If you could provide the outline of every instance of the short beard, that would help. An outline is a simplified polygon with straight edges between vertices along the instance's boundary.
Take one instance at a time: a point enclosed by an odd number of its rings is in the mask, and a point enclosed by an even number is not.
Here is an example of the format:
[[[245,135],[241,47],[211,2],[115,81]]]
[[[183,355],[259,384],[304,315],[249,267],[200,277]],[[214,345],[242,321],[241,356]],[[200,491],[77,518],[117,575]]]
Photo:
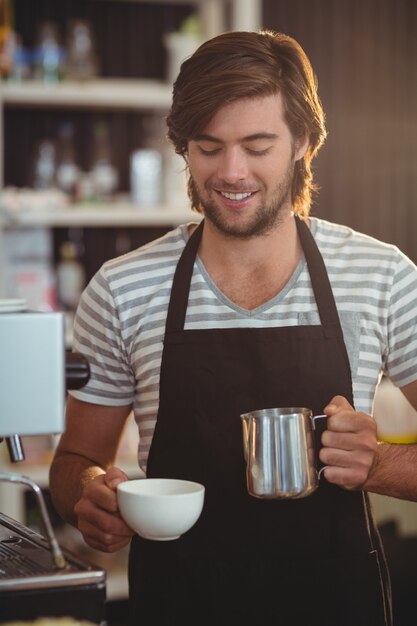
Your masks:
[[[268,235],[277,226],[284,220],[284,209],[290,205],[291,199],[291,194],[294,171],[294,163],[292,162],[287,171],[283,180],[278,183],[274,191],[271,203],[267,206],[264,202],[259,206],[255,214],[249,223],[240,227],[229,223],[213,200],[202,200],[201,193],[193,180],[193,186],[205,216],[214,226],[220,232],[225,236],[241,239],[249,239],[255,237]],[[240,190],[236,188],[236,193]]]

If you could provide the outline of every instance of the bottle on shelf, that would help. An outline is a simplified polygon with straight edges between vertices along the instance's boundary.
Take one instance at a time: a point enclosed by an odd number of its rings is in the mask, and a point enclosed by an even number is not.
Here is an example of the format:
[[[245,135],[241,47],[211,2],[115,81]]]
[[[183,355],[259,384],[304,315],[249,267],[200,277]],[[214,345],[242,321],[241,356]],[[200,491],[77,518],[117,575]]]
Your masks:
[[[8,77],[8,82],[20,83],[30,78],[31,72],[32,56],[30,50],[23,46],[21,35],[15,34],[13,49],[13,59],[11,71]]]
[[[13,29],[13,9],[11,0],[0,0],[0,79],[9,77],[13,70],[14,54],[16,42],[16,34]]]
[[[72,336],[74,317],[80,298],[86,282],[86,278],[84,268],[79,257],[79,252],[77,247],[77,243],[71,240],[67,240],[62,243],[60,247],[59,254],[60,258],[56,270],[57,294],[58,305],[60,309],[64,311],[65,321],[65,344],[69,347],[72,343]]]
[[[60,258],[57,268],[56,277],[57,275],[57,293],[59,305],[65,310],[70,310],[74,311],[77,308],[80,297],[85,285],[85,271],[79,257],[76,243],[70,240],[62,242],[59,252]]]
[[[94,159],[90,175],[92,183],[94,198],[100,201],[110,200],[117,188],[118,182],[118,173],[112,162],[108,126],[103,122],[98,122],[93,126],[94,144]]]
[[[53,141],[46,139],[42,139],[38,144],[35,153],[33,172],[33,187],[38,190],[51,189],[55,187],[56,163],[56,150]]]
[[[203,41],[201,23],[199,18],[196,14],[192,14],[182,22],[178,31],[167,33],[164,38],[164,42],[167,52],[167,65],[166,76],[168,83],[173,84],[178,75],[182,62],[193,53]]]
[[[143,137],[142,146],[131,153],[130,162],[130,180],[131,196],[133,204],[140,208],[153,208],[160,204],[163,198],[163,167],[162,150],[161,129],[159,126],[159,119],[155,116],[151,116],[143,118]]]
[[[95,47],[95,43],[91,26],[87,21],[78,19],[70,21],[67,45],[66,76],[76,80],[88,80],[93,78],[98,75],[98,62]]]
[[[40,25],[38,35],[38,42],[35,51],[34,62],[35,60],[35,78],[45,83],[57,83],[62,79],[63,73],[64,51],[60,43],[57,26],[52,21],[45,21]]]
[[[80,175],[80,169],[76,161],[75,155],[74,138],[74,131],[72,123],[66,123],[60,127],[58,135],[58,148],[56,176],[56,181],[58,188],[64,192],[70,199],[75,199],[77,194],[77,187]]]
[[[161,200],[162,170],[162,158],[160,152],[154,149],[145,148],[134,151],[131,156],[130,173],[131,194],[133,204],[138,207],[143,208],[151,208],[157,206]]]

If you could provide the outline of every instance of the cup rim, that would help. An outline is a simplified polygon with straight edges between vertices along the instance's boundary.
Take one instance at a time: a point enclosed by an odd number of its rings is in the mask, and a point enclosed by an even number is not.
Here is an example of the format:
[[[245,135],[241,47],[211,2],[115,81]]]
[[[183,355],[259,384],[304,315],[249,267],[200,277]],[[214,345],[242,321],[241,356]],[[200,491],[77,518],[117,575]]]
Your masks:
[[[302,414],[308,416],[312,416],[313,414],[312,409],[305,407],[273,407],[269,408],[259,409],[244,413],[240,415],[242,421],[251,417],[256,418],[268,417],[278,419],[282,417],[287,417],[293,415]]]
[[[139,495],[143,498],[149,498],[162,497],[166,498],[183,497],[190,497],[205,491],[205,487],[200,483],[193,481],[170,478],[145,478],[131,479],[122,482],[117,485],[117,491],[123,492],[127,494]],[[181,485],[189,487],[190,491],[166,493],[151,492],[147,493],[143,491],[135,491],[133,486],[137,486],[140,483],[145,483],[149,485],[151,483],[162,483],[168,485],[175,483]]]

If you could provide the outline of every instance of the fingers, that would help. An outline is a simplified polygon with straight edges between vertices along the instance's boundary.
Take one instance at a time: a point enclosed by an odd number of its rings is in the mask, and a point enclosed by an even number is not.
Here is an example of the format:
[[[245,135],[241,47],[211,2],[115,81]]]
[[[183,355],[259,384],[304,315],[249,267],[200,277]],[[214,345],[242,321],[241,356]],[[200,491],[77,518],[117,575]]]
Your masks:
[[[88,536],[84,536],[84,540],[86,544],[87,544],[92,548],[99,551],[109,553],[113,553],[118,551],[122,549],[130,543],[130,537],[128,540],[120,542],[121,543],[114,544],[107,546],[103,546],[102,542],[97,542],[94,537],[90,539]]]
[[[111,515],[103,517],[96,523],[91,523],[87,518],[82,518],[79,523],[79,529],[86,543],[95,549],[110,553],[118,551],[129,543],[133,534],[130,528],[123,524],[118,527]]]
[[[370,416],[361,412],[356,412],[346,399],[340,396],[335,396],[323,411],[328,415],[327,429],[322,435],[322,448],[319,455],[322,462],[328,466],[323,472],[328,481],[350,490],[363,488],[371,473],[375,464],[377,449],[377,430],[375,420]]]
[[[87,543],[93,548],[107,552],[114,552],[128,544],[134,532],[125,524],[119,513],[116,488],[119,483],[127,480],[127,476],[119,468],[111,468],[107,473],[97,476],[86,484],[81,497],[74,507],[77,518],[77,526]]]
[[[352,406],[347,400],[347,399],[342,396],[334,396],[327,406],[324,409],[324,413],[329,416],[331,416],[343,410],[353,410]]]
[[[341,447],[345,449],[350,449],[360,443],[365,447],[371,446],[373,448],[376,444],[377,429],[375,420],[367,414],[351,410],[338,413],[327,419],[327,427],[322,436],[322,441],[323,445],[328,446]]]
[[[114,513],[118,511],[117,496],[116,489],[113,489],[106,484],[106,474],[98,475],[92,480],[86,483],[83,490],[83,496],[80,502],[83,501],[91,501],[96,506],[106,511]]]
[[[127,476],[121,469],[114,466],[109,469],[104,476],[104,480],[106,485],[115,491],[116,491],[117,485],[123,482],[128,480]]]
[[[375,455],[373,452],[366,452],[355,450],[351,450],[347,451],[333,448],[323,448],[320,452],[320,460],[327,466],[324,471],[324,475],[327,481],[349,490],[362,489],[369,478],[374,463]]]

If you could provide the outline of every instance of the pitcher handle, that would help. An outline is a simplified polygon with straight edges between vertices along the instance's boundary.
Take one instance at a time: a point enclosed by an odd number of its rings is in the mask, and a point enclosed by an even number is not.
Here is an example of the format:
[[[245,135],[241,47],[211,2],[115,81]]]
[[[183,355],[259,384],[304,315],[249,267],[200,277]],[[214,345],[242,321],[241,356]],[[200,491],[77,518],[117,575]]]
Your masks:
[[[327,422],[328,416],[324,414],[318,415],[312,417],[314,432],[315,430],[316,456],[316,463],[318,478],[320,480],[322,472],[329,466],[323,464],[320,460],[319,456],[319,452],[322,447],[321,438],[322,433],[326,430],[327,426]]]

